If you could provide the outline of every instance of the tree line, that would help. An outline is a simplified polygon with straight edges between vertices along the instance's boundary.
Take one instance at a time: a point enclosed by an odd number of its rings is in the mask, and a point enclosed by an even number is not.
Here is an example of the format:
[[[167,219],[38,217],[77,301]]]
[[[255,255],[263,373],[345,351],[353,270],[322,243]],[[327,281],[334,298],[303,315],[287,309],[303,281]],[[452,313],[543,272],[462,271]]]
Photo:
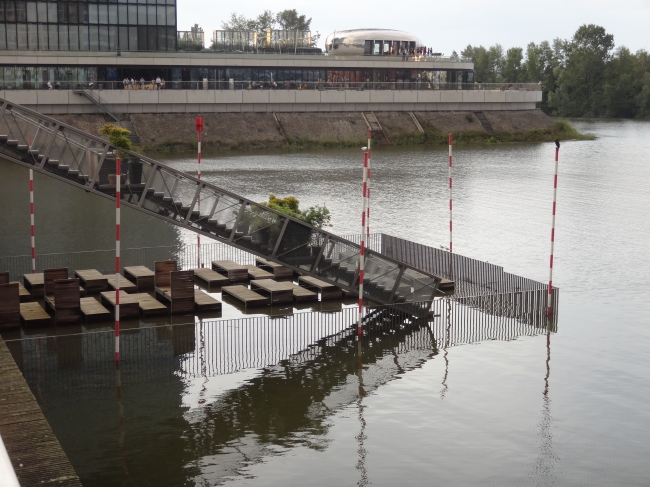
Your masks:
[[[506,50],[499,44],[489,47],[468,45],[459,55],[473,61],[475,81],[499,83],[541,82],[543,94],[542,109],[550,115],[568,117],[595,117],[650,118],[650,56],[647,51],[642,49],[634,53],[624,46],[615,49],[614,36],[607,33],[603,27],[591,24],[580,26],[570,40],[554,39],[552,43],[545,41],[538,44],[531,42],[526,48],[514,47]]]

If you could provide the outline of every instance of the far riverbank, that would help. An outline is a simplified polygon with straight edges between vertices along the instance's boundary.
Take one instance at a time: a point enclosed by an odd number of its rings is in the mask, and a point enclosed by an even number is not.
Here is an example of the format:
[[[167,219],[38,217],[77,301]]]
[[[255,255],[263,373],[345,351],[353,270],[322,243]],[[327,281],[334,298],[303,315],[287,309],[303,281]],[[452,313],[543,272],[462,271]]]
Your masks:
[[[123,116],[128,128],[135,132],[135,151],[180,152],[197,150],[195,118],[202,115],[204,122],[204,131],[202,135],[202,149],[214,151],[239,151],[283,148],[310,149],[353,147],[366,144],[368,126],[373,125],[373,141],[375,145],[446,145],[449,132],[454,134],[454,144],[492,144],[506,142],[538,142],[569,139],[578,140],[591,139],[595,137],[579,133],[568,122],[549,117],[540,110],[519,111],[397,112],[374,112],[377,124],[372,119],[373,113],[349,112],[305,113],[259,113],[133,114]],[[97,135],[100,127],[107,122],[103,115],[57,115],[58,120]]]

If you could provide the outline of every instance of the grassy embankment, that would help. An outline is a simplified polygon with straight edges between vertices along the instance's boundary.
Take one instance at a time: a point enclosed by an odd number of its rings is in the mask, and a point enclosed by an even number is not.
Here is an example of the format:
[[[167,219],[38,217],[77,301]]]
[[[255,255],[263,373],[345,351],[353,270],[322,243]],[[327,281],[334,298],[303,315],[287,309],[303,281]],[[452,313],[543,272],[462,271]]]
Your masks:
[[[473,131],[459,132],[454,133],[454,144],[490,144],[524,142],[548,142],[556,139],[565,140],[592,140],[596,137],[592,135],[580,133],[565,120],[557,120],[547,128],[531,130],[526,132],[496,132],[491,134],[484,132]],[[285,142],[258,140],[246,140],[224,143],[219,140],[207,141],[202,144],[205,150],[222,151],[239,151],[275,148],[302,149],[315,149],[357,147],[365,145],[368,139],[355,137],[343,140],[339,140],[333,137],[312,138],[307,136],[297,137],[287,136]],[[430,124],[425,122],[421,124],[425,132],[421,134],[400,132],[390,134],[390,144],[403,146],[416,145],[446,145],[448,134],[438,130]],[[142,147],[141,149],[148,151],[177,152],[196,150],[198,146],[196,140],[181,141],[168,137],[153,147]]]
[[[454,144],[491,144],[521,142],[550,142],[556,139],[563,140],[594,140],[595,136],[588,134],[583,134],[579,132],[565,120],[557,120],[549,127],[522,132],[499,132],[491,133],[472,131],[453,133]],[[446,145],[448,141],[448,133],[443,133],[426,122],[422,124],[425,134],[393,134],[390,141],[392,145],[416,145],[420,144],[437,145]]]

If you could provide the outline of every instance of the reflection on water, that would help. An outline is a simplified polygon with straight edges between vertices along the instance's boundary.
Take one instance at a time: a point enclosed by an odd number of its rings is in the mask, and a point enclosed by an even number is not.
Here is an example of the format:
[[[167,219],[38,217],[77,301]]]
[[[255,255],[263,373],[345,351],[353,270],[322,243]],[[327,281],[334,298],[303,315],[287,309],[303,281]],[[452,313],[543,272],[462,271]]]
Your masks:
[[[85,486],[123,484],[146,485],[212,485],[241,474],[244,469],[300,447],[323,452],[329,449],[328,433],[333,418],[349,407],[355,407],[358,423],[356,431],[358,484],[369,484],[366,460],[367,424],[364,401],[388,383],[420,367],[439,354],[439,348],[486,340],[507,340],[544,333],[544,329],[526,324],[516,319],[440,299],[434,309],[437,318],[418,322],[406,315],[379,308],[372,315],[372,322],[361,342],[355,340],[356,311],[347,307],[327,318],[315,313],[300,313],[281,320],[266,318],[198,322],[190,325],[147,326],[123,331],[121,347],[122,363],[119,372],[111,364],[113,334],[105,332],[42,335],[6,341]]]

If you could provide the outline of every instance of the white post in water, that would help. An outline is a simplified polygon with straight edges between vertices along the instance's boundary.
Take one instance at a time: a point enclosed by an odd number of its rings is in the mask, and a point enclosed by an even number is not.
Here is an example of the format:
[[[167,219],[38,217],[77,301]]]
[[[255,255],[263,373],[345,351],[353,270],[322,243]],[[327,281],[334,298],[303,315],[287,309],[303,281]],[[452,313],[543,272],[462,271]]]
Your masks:
[[[120,359],[119,348],[120,326],[120,303],[119,299],[120,295],[120,215],[121,189],[121,161],[118,156],[116,159],[116,236],[115,234],[116,242],[115,267],[116,276],[115,299],[115,360],[116,366],[119,366]]]
[[[449,186],[449,227],[450,235],[449,250],[451,254],[453,251],[452,224],[452,211],[453,207],[452,202],[452,135],[451,132],[448,136],[449,154],[449,164],[448,168]]]
[[[358,311],[358,338],[361,339],[362,331],[363,305],[363,285],[364,279],[365,257],[366,218],[367,177],[368,159],[368,155],[367,148],[364,148],[363,182],[362,187],[362,202],[361,223],[360,248],[359,273],[359,288]]]
[[[551,317],[552,295],[552,282],[553,268],[555,227],[556,205],[558,170],[558,166],[560,143],[559,138],[554,141],[556,145],[555,156],[554,188],[553,193],[552,218],[551,245],[550,258],[549,284],[548,285],[547,317]]]
[[[34,210],[34,181],[33,170],[31,167],[29,171],[30,203],[30,207],[31,243],[31,259],[32,273],[36,273],[35,254],[35,233]]]
[[[366,202],[367,206],[366,223],[366,231],[367,241],[369,241],[370,230],[369,226],[370,214],[370,187],[371,171],[370,167],[371,151],[371,131],[372,130],[368,129],[367,134],[368,141],[367,150],[366,149],[368,161],[367,170],[367,187]]]
[[[200,181],[201,177],[201,135],[203,128],[203,121],[202,117],[197,117],[196,120],[196,125],[195,125],[198,136],[198,152],[197,150],[198,160],[197,177]],[[200,234],[197,234],[197,267],[200,268],[201,266],[201,253],[200,238]],[[200,192],[197,203],[199,212],[200,215]]]

